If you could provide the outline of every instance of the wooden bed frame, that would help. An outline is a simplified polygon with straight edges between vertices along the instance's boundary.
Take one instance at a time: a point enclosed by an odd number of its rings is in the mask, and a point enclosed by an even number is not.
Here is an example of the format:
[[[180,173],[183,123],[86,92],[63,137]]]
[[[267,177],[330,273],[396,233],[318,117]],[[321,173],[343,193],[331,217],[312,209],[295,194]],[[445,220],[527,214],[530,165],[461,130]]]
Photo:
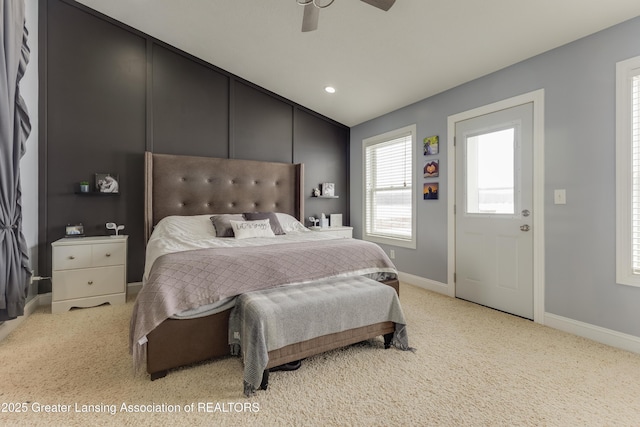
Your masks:
[[[273,211],[287,213],[300,220],[304,217],[303,165],[244,160],[158,154],[145,152],[145,237],[147,241],[155,225],[166,216],[234,213],[252,211]],[[229,355],[228,332],[230,309],[219,313],[200,318],[181,320],[167,319],[147,335],[147,371],[153,380],[164,377],[170,369]],[[317,338],[285,347],[269,353],[268,369],[320,353],[382,335],[393,334],[394,326],[393,322],[384,322]],[[399,280],[384,282],[399,291]]]

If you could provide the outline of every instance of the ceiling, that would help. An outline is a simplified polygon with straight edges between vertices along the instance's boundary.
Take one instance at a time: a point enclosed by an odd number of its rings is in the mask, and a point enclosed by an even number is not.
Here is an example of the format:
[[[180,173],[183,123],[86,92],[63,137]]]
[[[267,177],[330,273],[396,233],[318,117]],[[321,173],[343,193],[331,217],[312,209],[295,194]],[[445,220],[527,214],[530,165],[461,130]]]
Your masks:
[[[399,0],[387,13],[357,0],[337,0],[328,8],[321,10],[318,31],[301,33],[303,8],[291,0],[78,0],[83,4],[310,109],[348,126],[353,126],[621,22],[640,15],[640,2],[635,0]],[[330,95],[323,90],[326,85],[333,85],[338,92]]]

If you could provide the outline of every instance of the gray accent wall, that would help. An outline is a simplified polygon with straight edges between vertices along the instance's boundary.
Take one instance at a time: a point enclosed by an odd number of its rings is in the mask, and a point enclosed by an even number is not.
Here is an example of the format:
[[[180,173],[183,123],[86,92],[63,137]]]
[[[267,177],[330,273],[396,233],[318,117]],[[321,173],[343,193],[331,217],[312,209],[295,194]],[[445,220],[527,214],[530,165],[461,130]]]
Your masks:
[[[144,265],[145,245],[143,229],[144,185],[144,152],[204,156],[304,164],[307,177],[305,181],[305,212],[307,216],[342,212],[347,220],[349,216],[348,187],[349,128],[292,102],[71,0],[40,0],[40,40],[45,59],[40,65],[41,84],[39,160],[40,168],[39,264],[41,275],[51,275],[51,243],[64,236],[65,225],[83,223],[86,235],[109,235],[105,222],[124,224],[128,240],[128,282],[141,281]],[[76,194],[80,180],[94,181],[94,173],[117,173],[120,181],[119,195]],[[321,201],[310,196],[320,182],[334,182],[338,191],[343,191],[342,198]],[[51,291],[51,283],[40,283],[39,293]]]
[[[544,186],[545,216],[545,311],[565,318],[640,337],[638,310],[640,306],[640,288],[616,284],[615,271],[615,62],[640,55],[640,18],[636,18],[411,105],[351,128],[351,221],[355,236],[362,236],[362,139],[415,123],[419,139],[432,135],[440,135],[440,199],[436,201],[417,200],[418,246],[416,250],[387,246],[383,246],[386,251],[395,250],[395,262],[400,271],[436,282],[447,283],[448,246],[447,229],[447,116],[540,89],[545,90],[545,182]],[[553,189],[567,189],[567,205],[553,204]],[[417,170],[421,171],[424,158],[418,145]],[[417,172],[417,183],[421,188],[424,178]]]

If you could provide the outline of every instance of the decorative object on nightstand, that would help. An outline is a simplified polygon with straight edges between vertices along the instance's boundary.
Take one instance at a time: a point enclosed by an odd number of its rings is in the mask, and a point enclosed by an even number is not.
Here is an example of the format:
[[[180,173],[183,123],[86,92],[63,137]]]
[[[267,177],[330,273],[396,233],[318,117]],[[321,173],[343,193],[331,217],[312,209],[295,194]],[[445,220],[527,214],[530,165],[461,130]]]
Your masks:
[[[330,217],[330,226],[333,227],[342,227],[343,223],[342,218],[342,214],[331,214]]]
[[[320,227],[323,228],[328,228],[329,226],[329,219],[324,215],[326,214],[322,213],[320,219]]]
[[[74,225],[70,225],[70,224],[65,227],[65,236],[71,238],[80,237],[84,236],[84,228],[82,223]]]
[[[52,277],[52,313],[59,313],[64,312],[74,307],[92,307],[106,303],[115,304],[124,304],[126,300],[127,240],[128,235],[106,236],[63,238],[52,243],[53,272]]]
[[[111,236],[114,237],[118,236],[118,233],[119,231],[124,229],[126,227],[123,225],[116,225],[115,223],[109,222],[110,223],[106,223],[106,228],[110,230],[115,230],[115,235]]]

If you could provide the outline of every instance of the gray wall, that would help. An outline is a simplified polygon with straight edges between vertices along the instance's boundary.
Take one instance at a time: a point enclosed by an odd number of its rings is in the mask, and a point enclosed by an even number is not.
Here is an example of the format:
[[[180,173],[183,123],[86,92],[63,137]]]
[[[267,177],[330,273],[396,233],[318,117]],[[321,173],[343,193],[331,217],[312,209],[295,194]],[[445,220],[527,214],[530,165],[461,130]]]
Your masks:
[[[441,143],[440,199],[436,201],[418,201],[418,246],[416,250],[396,248],[396,264],[400,271],[443,283],[447,282],[447,149],[447,117],[451,115],[542,88],[545,92],[545,312],[640,337],[638,310],[640,306],[640,289],[615,283],[615,65],[618,61],[640,55],[640,17],[614,27],[527,60],[505,69],[362,124],[351,129],[351,221],[356,236],[362,236],[362,139],[416,122],[419,140],[429,135],[439,135]],[[553,191],[557,188],[567,189],[567,205],[553,205]],[[419,154],[417,168],[422,169],[421,147],[415,147]],[[418,175],[418,185],[425,181]]]

